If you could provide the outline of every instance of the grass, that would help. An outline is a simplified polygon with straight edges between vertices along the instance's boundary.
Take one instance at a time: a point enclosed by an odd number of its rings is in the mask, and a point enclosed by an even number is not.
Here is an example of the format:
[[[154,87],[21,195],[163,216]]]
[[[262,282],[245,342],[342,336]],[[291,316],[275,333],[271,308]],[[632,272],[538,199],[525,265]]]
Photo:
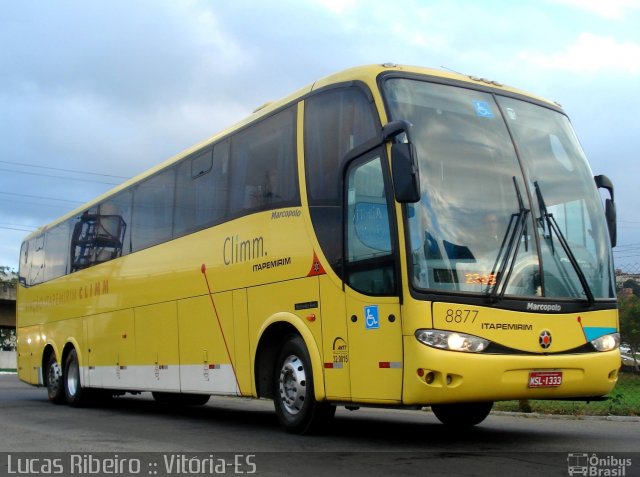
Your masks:
[[[493,409],[499,411],[528,412],[546,414],[556,414],[580,416],[585,415],[607,415],[630,416],[640,416],[640,374],[620,373],[617,385],[609,395],[609,400],[596,402],[572,401],[549,401],[545,400],[511,401],[496,402]]]

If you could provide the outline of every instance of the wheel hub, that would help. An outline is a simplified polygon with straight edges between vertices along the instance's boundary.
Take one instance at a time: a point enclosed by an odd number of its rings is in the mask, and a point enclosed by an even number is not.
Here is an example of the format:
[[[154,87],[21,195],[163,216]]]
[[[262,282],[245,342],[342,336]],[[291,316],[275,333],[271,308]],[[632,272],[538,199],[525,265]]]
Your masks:
[[[56,393],[60,385],[60,379],[62,375],[61,369],[57,362],[53,362],[49,367],[48,379],[47,382],[49,389]]]
[[[306,396],[306,373],[302,362],[296,355],[291,355],[284,360],[280,373],[279,384],[279,392],[286,411],[293,415],[298,414],[302,409]]]
[[[70,396],[75,396],[77,392],[79,384],[79,368],[77,362],[74,361],[69,364],[67,372],[67,389]]]

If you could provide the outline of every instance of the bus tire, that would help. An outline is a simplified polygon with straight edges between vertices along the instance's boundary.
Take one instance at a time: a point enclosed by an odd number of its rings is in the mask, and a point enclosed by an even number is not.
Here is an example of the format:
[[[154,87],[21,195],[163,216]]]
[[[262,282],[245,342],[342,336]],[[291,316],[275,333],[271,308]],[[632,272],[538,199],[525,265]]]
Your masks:
[[[67,404],[73,407],[81,407],[87,404],[89,400],[89,390],[82,386],[80,368],[76,350],[72,348],[66,357],[63,375],[64,391]]]
[[[432,411],[441,422],[448,426],[460,428],[469,427],[479,424],[488,416],[493,406],[493,402],[472,402],[468,403],[436,404],[431,406]]]
[[[64,390],[63,373],[61,368],[56,359],[55,353],[51,352],[48,359],[46,369],[46,383],[49,401],[55,404],[62,404],[66,402]]]
[[[335,413],[336,407],[326,402],[319,402],[315,400],[313,375],[309,353],[302,338],[298,335],[291,335],[286,340],[277,357],[274,375],[274,406],[279,423],[288,432],[303,434],[319,430],[321,426],[331,419]]]

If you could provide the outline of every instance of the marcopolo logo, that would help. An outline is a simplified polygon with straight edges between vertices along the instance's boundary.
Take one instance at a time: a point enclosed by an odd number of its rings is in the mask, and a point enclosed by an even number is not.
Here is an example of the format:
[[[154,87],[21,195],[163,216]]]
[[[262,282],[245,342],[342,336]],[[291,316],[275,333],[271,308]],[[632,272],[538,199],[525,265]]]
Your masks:
[[[296,218],[300,217],[302,213],[301,210],[297,209],[287,209],[285,210],[273,211],[271,217],[272,220],[287,218]]]
[[[568,475],[572,476],[576,475],[589,476],[598,476],[623,477],[627,475],[627,469],[632,466],[632,459],[610,455],[602,457],[594,453],[590,454],[586,453],[569,453],[567,457]]]
[[[527,305],[527,311],[534,311],[557,312],[562,312],[562,306],[556,303],[554,304],[540,303],[528,302]]]

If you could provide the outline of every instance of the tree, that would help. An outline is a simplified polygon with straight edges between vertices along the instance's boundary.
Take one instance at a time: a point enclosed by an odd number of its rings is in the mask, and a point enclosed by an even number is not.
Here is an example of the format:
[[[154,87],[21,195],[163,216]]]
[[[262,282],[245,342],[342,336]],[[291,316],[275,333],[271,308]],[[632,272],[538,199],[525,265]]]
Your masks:
[[[7,266],[0,266],[0,292],[6,292],[8,288],[15,288],[18,280],[16,272]],[[14,351],[16,347],[16,333],[14,328],[0,328],[0,351]]]
[[[629,346],[631,355],[634,361],[634,369],[638,370],[638,363],[636,355],[640,350],[640,297],[633,295],[629,297],[620,298],[619,303],[619,314],[620,324],[621,342]]]
[[[8,266],[0,266],[0,283],[7,284],[12,287],[16,285],[18,280],[16,272]]]
[[[640,297],[640,285],[637,281],[632,279],[627,279],[622,285],[623,288],[627,288],[631,289],[634,295],[638,297]]]
[[[15,351],[16,347],[16,336],[15,329],[11,328],[0,328],[0,351]]]

